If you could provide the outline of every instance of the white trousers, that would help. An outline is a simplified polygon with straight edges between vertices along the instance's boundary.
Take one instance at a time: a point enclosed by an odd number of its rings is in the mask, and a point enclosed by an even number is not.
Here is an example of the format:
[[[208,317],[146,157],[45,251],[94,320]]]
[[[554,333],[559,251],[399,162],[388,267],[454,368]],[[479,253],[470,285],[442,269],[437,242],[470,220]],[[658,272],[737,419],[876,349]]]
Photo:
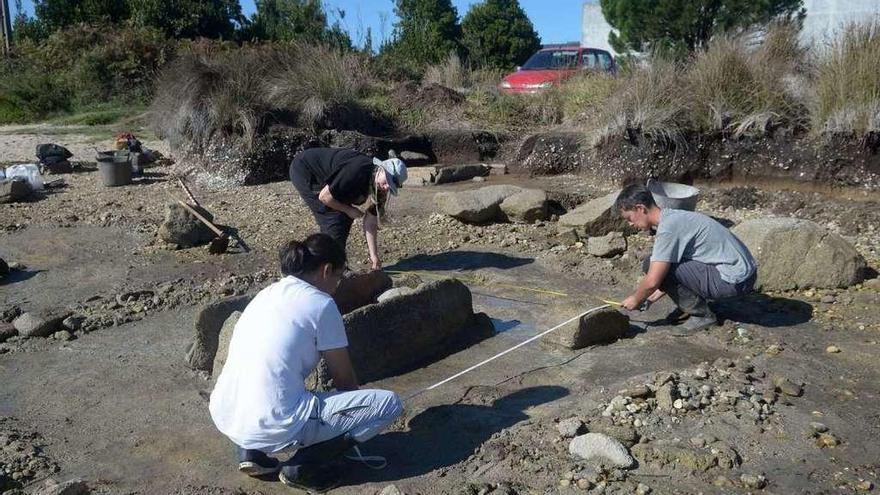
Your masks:
[[[283,450],[306,447],[350,432],[356,442],[362,443],[374,437],[391,424],[403,413],[403,406],[401,400],[394,392],[375,389],[340,392],[321,392],[314,394],[318,397],[317,406],[306,423],[302,428],[292,444]]]

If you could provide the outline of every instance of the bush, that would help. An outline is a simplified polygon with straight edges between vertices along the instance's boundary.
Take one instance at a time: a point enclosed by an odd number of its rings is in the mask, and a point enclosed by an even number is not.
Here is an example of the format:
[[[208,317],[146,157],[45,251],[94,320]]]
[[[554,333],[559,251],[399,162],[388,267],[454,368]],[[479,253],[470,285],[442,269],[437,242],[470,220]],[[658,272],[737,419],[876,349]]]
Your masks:
[[[463,89],[469,86],[470,82],[470,71],[462,62],[457,53],[451,52],[447,58],[442,62],[438,64],[428,66],[425,71],[422,81],[423,85],[437,84],[454,89]]]
[[[63,81],[45,72],[28,68],[20,68],[6,71],[0,79],[0,123],[23,123],[30,122],[54,113],[71,110],[72,104],[72,93]]]
[[[691,127],[681,64],[661,57],[653,57],[646,66],[632,66],[623,73],[619,88],[600,111],[594,124],[587,129],[591,144],[596,145],[612,137],[637,133],[654,141],[670,145],[682,144]]]
[[[557,88],[561,92],[562,104],[562,110],[566,122],[573,123],[589,123],[601,112],[611,97],[619,88],[621,80],[609,74],[602,72],[589,71],[568,80]]]
[[[777,24],[768,30],[762,42],[756,47],[749,46],[749,37],[722,36],[715,38],[707,49],[696,54],[688,73],[688,85],[692,100],[691,106],[692,118],[699,131],[733,131],[734,135],[749,133],[761,135],[771,128],[780,125],[798,126],[806,112],[786,87],[786,77],[793,75],[804,66],[805,52],[798,45],[798,30],[790,24]]]
[[[324,118],[343,107],[354,107],[370,82],[360,55],[323,47],[295,44],[250,47],[229,51],[203,51],[186,53],[162,72],[158,79],[156,94],[150,112],[151,126],[158,136],[169,139],[173,145],[193,145],[202,150],[216,136],[241,138],[244,145],[249,148],[257,134],[271,122],[296,123],[315,126]]]
[[[864,24],[853,24],[846,27],[840,35],[835,38],[826,52],[820,55],[817,62],[816,79],[816,96],[813,113],[813,129],[820,133],[841,134],[857,136],[880,132],[880,22],[872,21]]]
[[[554,89],[532,95],[506,94],[495,91],[475,90],[468,95],[466,102],[465,115],[472,121],[502,130],[525,129],[537,126],[545,126],[558,124],[562,122],[562,101],[560,91]]]

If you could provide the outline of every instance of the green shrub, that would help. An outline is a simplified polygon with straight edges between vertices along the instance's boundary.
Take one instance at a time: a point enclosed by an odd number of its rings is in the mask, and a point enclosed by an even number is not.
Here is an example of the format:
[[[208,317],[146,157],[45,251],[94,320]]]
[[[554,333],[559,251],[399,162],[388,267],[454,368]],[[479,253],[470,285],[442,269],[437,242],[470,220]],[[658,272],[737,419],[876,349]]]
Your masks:
[[[813,127],[816,132],[860,136],[873,132],[880,132],[880,22],[872,21],[867,23],[849,25],[835,38],[826,52],[820,55],[817,62],[816,79],[816,94],[813,113]]]
[[[466,100],[465,115],[470,120],[499,130],[512,130],[553,125],[562,123],[562,102],[561,93],[557,90],[550,90],[535,94],[511,94],[499,93],[495,91],[475,90],[470,92]]]
[[[45,72],[28,68],[21,68],[5,72],[0,79],[0,123],[21,123],[30,122],[54,113],[71,110],[72,104],[72,94],[68,87],[60,80]]]
[[[445,60],[437,64],[429,65],[425,70],[422,80],[422,84],[437,84],[454,89],[462,89],[470,86],[470,70],[463,63],[457,53],[451,52]]]
[[[603,72],[588,71],[564,82],[558,89],[561,93],[562,103],[562,110],[566,121],[573,123],[584,123],[588,122],[601,112],[604,107],[620,85],[621,80],[613,76]]]

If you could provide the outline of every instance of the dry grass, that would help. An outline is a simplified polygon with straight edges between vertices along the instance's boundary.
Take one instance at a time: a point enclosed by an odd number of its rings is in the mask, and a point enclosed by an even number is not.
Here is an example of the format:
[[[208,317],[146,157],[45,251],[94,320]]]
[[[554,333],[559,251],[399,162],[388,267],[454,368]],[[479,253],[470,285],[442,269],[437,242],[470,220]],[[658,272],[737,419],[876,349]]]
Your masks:
[[[330,48],[293,44],[280,47],[252,47],[229,51],[210,51],[194,50],[182,56],[163,71],[158,80],[150,121],[152,129],[158,136],[169,139],[173,146],[190,145],[202,150],[217,135],[238,138],[248,148],[273,115],[294,115],[301,125],[313,125],[334,107],[354,105],[369,82],[362,60],[356,54],[344,54]]]
[[[732,132],[735,137],[745,134],[763,135],[772,127],[780,125],[798,125],[805,114],[804,107],[789,89],[789,77],[798,74],[805,66],[805,52],[798,44],[798,30],[789,24],[777,24],[769,28],[758,46],[750,45],[750,36],[722,36],[714,39],[707,49],[696,54],[688,71],[688,88],[692,96],[692,116],[698,130]]]
[[[837,134],[860,136],[880,132],[880,20],[866,23],[849,25],[832,42],[827,51],[818,56],[816,71],[816,95],[812,117],[814,131],[825,134]]]
[[[428,66],[425,71],[422,80],[422,85],[437,84],[450,88],[458,90],[462,90],[469,87],[471,83],[471,72],[469,68],[465,66],[458,54],[452,52],[445,60],[438,64]]]
[[[646,66],[633,66],[623,75],[619,87],[599,113],[595,122],[587,128],[589,143],[596,146],[615,136],[621,136],[634,132],[642,135],[651,140],[672,145],[684,144],[686,135],[691,126],[686,92],[682,91],[684,84],[681,64],[661,57],[653,57]]]

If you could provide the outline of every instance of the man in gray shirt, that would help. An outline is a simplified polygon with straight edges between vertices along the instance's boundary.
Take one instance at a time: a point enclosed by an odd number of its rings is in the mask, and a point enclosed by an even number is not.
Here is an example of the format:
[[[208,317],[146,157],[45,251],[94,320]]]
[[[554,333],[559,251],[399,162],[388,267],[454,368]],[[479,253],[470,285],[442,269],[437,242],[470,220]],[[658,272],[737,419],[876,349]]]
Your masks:
[[[717,319],[708,306],[707,301],[744,295],[753,291],[757,272],[755,261],[745,245],[723,225],[703,214],[684,210],[662,209],[657,206],[650,191],[643,185],[635,184],[625,187],[616,200],[615,207],[630,224],[644,231],[657,230],[651,258],[645,260],[643,268],[646,274],[639,283],[634,293],[621,303],[628,310],[637,310],[646,300],[649,304],[668,294],[679,308],[670,317],[673,321],[687,316],[686,321],[674,329],[675,335],[690,335],[717,323]]]

